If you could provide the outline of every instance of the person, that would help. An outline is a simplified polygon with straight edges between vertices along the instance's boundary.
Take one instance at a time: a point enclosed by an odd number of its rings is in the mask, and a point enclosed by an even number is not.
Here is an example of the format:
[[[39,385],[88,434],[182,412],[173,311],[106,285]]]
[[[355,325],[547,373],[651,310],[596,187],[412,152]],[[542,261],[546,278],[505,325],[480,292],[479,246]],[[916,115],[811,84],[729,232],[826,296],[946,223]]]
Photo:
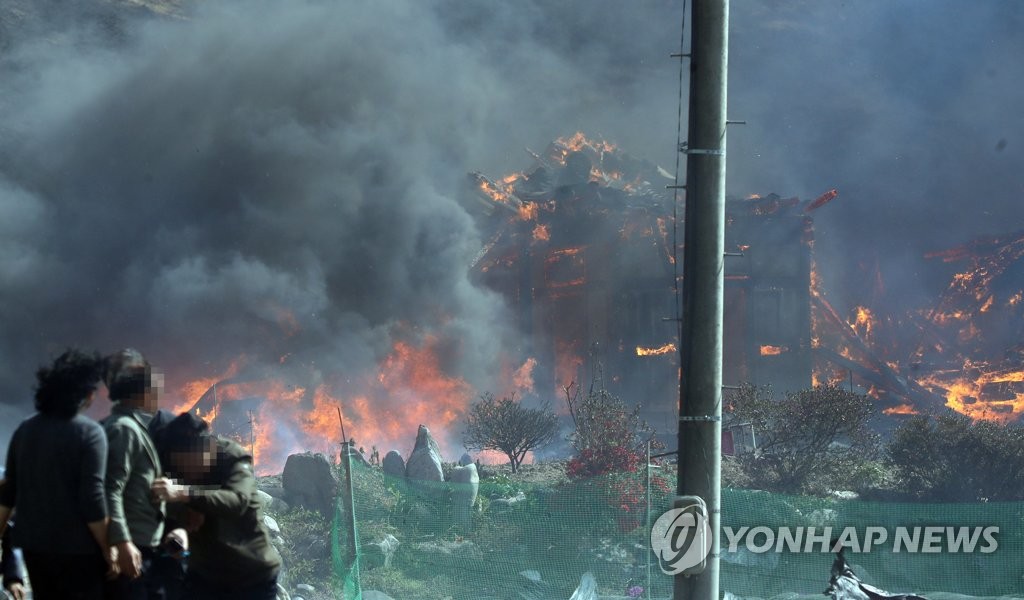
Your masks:
[[[157,443],[165,469],[175,478],[162,477],[152,485],[155,497],[167,502],[169,512],[179,512],[177,518],[189,528],[191,553],[185,583],[185,596],[194,600],[275,600],[281,560],[263,523],[262,503],[258,496],[251,456],[237,443],[209,432],[207,424],[192,413],[182,413],[157,432]]]
[[[120,576],[106,583],[107,600],[166,600],[168,583],[161,577],[175,570],[162,568],[160,564],[165,558],[162,544],[166,543],[187,548],[184,530],[171,531],[164,537],[164,504],[151,496],[152,483],[163,474],[157,450],[148,428],[157,410],[162,383],[161,377],[138,350],[127,348],[106,358],[104,378],[113,405],[110,416],[102,421],[108,441],[108,450],[105,491],[110,523],[107,541],[115,548]]]
[[[12,540],[13,520],[9,520],[5,531],[0,539],[0,544],[3,548],[0,552],[0,576],[3,580],[3,588],[13,600],[26,600],[24,566],[20,556],[20,550],[15,548]],[[0,466],[0,490],[5,485],[4,468]]]
[[[98,354],[69,349],[36,373],[35,407],[38,413],[19,424],[10,441],[6,464],[6,483],[0,491],[0,535],[15,506],[18,512],[14,541],[22,550],[35,600],[97,600],[102,599],[104,576],[114,569],[107,538],[109,522],[104,495],[104,477],[107,453],[107,442],[101,425],[79,413],[91,403],[101,378],[102,364]]]

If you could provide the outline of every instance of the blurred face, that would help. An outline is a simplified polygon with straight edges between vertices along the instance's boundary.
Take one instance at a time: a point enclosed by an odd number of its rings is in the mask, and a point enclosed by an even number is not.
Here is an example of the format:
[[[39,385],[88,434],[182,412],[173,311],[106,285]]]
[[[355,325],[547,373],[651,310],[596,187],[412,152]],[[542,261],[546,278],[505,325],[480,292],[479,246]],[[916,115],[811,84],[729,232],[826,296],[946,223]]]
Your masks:
[[[171,472],[180,477],[186,482],[192,482],[202,480],[210,471],[214,465],[216,456],[216,440],[211,437],[203,437],[195,440],[194,446],[186,450],[175,452],[169,454]]]
[[[143,396],[140,408],[146,412],[155,413],[159,407],[159,401],[162,394],[164,383],[164,377],[162,373],[154,370],[151,374],[150,379],[150,384]]]

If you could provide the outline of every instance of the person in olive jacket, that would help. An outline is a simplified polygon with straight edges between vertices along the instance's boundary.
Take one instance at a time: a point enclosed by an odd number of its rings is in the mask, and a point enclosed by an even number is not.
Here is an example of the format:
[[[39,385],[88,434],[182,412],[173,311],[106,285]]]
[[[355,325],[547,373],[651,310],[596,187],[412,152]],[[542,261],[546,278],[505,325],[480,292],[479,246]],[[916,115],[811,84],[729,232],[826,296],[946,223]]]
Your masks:
[[[110,521],[108,541],[116,550],[120,576],[107,583],[106,600],[166,600],[167,594],[166,569],[162,568],[164,533],[164,504],[153,498],[151,490],[153,484],[163,473],[157,449],[148,429],[157,411],[163,378],[137,350],[128,348],[107,357],[104,378],[112,405],[111,414],[101,422],[108,438],[108,453],[105,488]],[[166,537],[179,540],[185,537],[183,531],[169,531]]]
[[[207,424],[191,413],[183,413],[157,432],[157,443],[164,466],[173,478],[160,478],[152,485],[155,498],[168,502],[168,509],[189,530],[191,555],[185,584],[187,598],[195,600],[275,600],[281,560],[263,523],[262,504],[257,493],[252,457],[237,443],[209,433]]]

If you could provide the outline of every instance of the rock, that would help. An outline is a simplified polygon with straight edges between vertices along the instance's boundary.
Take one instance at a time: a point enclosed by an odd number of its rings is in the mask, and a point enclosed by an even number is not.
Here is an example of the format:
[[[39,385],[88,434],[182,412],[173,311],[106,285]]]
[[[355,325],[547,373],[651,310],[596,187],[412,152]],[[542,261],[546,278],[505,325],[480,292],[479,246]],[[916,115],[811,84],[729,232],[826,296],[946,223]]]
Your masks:
[[[395,600],[383,592],[374,590],[362,590],[362,600]]]
[[[281,530],[279,525],[276,520],[268,515],[263,515],[263,522],[269,532],[273,535],[280,536]]]
[[[422,503],[417,502],[411,506],[406,516],[408,521],[422,525],[428,525],[435,521],[435,517],[430,508]]]
[[[411,481],[434,482],[444,482],[440,449],[426,426],[420,425],[418,431],[415,445],[412,453],[406,465],[406,477]]]
[[[470,523],[473,508],[476,502],[479,490],[479,479],[475,464],[471,463],[465,466],[453,467],[451,474],[451,502],[453,517],[456,523],[466,525]]]
[[[298,591],[307,593],[311,594],[315,592],[315,588],[308,584],[299,584],[295,587]]]
[[[441,555],[458,559],[483,560],[483,552],[470,540],[455,541],[439,540],[437,541],[423,542],[412,545],[414,549],[420,552],[437,555]]]
[[[269,484],[265,485],[261,484],[258,489],[274,498],[281,499],[285,498],[286,493],[282,485],[276,484]]]
[[[807,516],[807,518],[810,524],[819,528],[834,525],[838,517],[838,513],[833,509],[816,509]]]
[[[272,504],[273,498],[271,495],[262,490],[257,490],[257,495],[264,509],[269,509]]]
[[[404,478],[406,473],[406,467],[405,462],[401,454],[395,450],[390,450],[385,456],[382,462],[382,467],[385,475],[395,477]]]
[[[361,566],[365,568],[370,569],[377,567],[389,567],[392,559],[400,544],[399,540],[392,535],[386,534],[381,540],[367,544],[361,562]]]
[[[289,503],[326,514],[333,514],[335,491],[338,487],[338,482],[326,458],[321,454],[302,453],[290,455],[287,459],[282,476],[286,499]]]
[[[492,500],[490,504],[491,508],[501,508],[505,509],[512,508],[514,505],[526,500],[525,493],[521,492],[515,496],[508,498],[500,498]]]
[[[358,450],[360,449],[353,448],[350,454],[351,464],[355,465],[358,464],[365,467],[370,467],[371,465],[365,457],[363,453]]]
[[[458,462],[459,466],[466,466],[474,463],[473,459],[468,453],[464,453],[460,458]]]
[[[585,572],[581,578],[579,585],[570,598],[570,600],[597,600],[597,583],[593,574],[589,572]]]

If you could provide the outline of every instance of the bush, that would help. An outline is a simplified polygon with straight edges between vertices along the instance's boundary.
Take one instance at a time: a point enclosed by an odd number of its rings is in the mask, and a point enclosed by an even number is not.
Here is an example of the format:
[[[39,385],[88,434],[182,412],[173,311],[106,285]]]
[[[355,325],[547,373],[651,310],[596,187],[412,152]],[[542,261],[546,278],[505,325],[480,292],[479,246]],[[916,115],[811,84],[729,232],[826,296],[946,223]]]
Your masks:
[[[620,532],[629,532],[641,525],[646,505],[646,445],[653,440],[653,431],[639,416],[639,407],[630,409],[617,397],[604,390],[592,390],[583,398],[579,391],[566,388],[566,397],[576,429],[570,439],[576,453],[567,465],[566,474],[572,482],[592,478],[597,498],[603,498],[609,510],[608,520],[615,523]],[[651,481],[652,493],[671,491],[668,484],[661,476],[654,475]]]
[[[757,443],[756,452],[738,457],[752,485],[761,489],[789,493],[824,493],[839,489],[860,489],[871,484],[871,478],[879,473],[865,466],[880,456],[880,440],[869,428],[868,423],[874,412],[870,399],[832,385],[826,385],[787,394],[782,398],[776,398],[769,388],[745,386],[729,399],[728,408],[732,422],[752,424]]]
[[[639,406],[631,409],[619,398],[602,389],[592,390],[584,397],[577,386],[574,390],[571,386],[565,389],[567,401],[575,430],[569,439],[576,453],[567,466],[567,475],[572,479],[604,475],[610,473],[635,472],[645,465],[647,442],[654,442],[653,430],[639,416]],[[653,443],[652,447],[660,447]]]
[[[996,501],[1024,501],[1024,427],[983,421],[974,422],[964,415],[945,415],[934,419],[924,416],[917,416],[908,420],[897,429],[887,448],[888,457],[896,472],[901,489],[919,500],[951,502]]]

